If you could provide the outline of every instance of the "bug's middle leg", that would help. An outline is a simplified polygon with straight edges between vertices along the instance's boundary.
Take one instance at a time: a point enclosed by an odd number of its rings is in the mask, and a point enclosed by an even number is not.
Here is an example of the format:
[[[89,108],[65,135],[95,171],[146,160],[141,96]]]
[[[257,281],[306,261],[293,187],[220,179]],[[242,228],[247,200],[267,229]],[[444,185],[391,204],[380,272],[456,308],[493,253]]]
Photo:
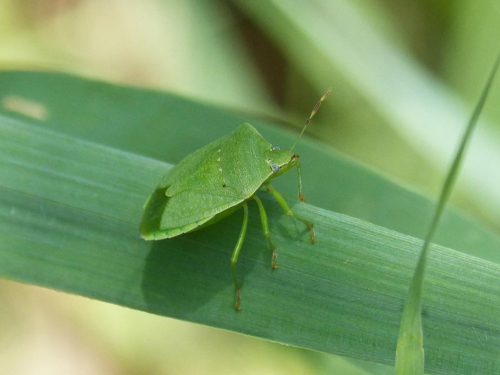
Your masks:
[[[264,206],[263,205],[260,199],[255,195],[254,194],[253,199],[257,202],[259,209],[264,234],[268,242],[272,255],[271,262],[271,266],[273,269],[277,269],[276,260],[277,256],[275,247],[271,239],[270,234],[267,217]]]
[[[272,194],[281,206],[287,215],[291,216],[301,221],[306,225],[310,232],[311,240],[312,244],[316,242],[315,236],[315,232],[313,227],[313,223],[300,217],[293,213],[293,212],[290,208],[285,200],[282,195],[271,186],[267,184],[266,189],[266,190]]]
[[[247,229],[248,221],[248,206],[246,202],[243,203],[244,215],[243,222],[241,230],[235,247],[231,259],[231,267],[233,275],[235,287],[235,309],[238,311],[242,310],[239,303],[241,298],[241,285],[238,279],[236,269],[236,265],[244,240]]]

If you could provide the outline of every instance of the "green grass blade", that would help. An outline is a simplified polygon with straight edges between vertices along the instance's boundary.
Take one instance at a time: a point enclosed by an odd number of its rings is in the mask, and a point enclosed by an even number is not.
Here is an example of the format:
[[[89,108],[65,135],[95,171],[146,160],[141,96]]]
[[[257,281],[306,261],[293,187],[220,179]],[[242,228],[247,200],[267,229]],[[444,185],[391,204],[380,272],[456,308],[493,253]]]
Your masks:
[[[403,375],[410,374],[418,375],[424,373],[424,360],[423,337],[421,317],[423,284],[429,246],[433,239],[443,212],[455,182],[464,154],[467,145],[470,141],[472,134],[484,105],[500,63],[500,53],[494,64],[486,85],[476,106],[465,131],[456,155],[443,185],[434,216],[423,246],[410,288],[403,312],[401,322],[396,353],[396,373]]]
[[[261,197],[267,211],[273,240],[278,250],[279,269],[273,273],[256,205],[251,204],[247,237],[238,265],[243,282],[242,313],[233,310],[233,289],[229,258],[243,220],[239,212],[211,227],[178,238],[153,243],[140,240],[138,229],[143,203],[160,177],[171,166],[146,157],[96,144],[24,121],[0,117],[0,276],[93,298],[153,313],[247,334],[286,344],[387,364],[393,363],[399,320],[411,271],[416,264],[420,240],[367,222],[306,204],[291,205],[297,213],[315,222],[318,242],[312,246],[301,224],[284,215],[277,203],[264,192]],[[500,368],[500,319],[497,313],[500,303],[500,265],[432,244],[427,276],[429,296],[424,305],[424,327],[429,334],[425,344],[430,353],[426,362],[431,373],[496,374]],[[337,165],[336,156],[330,155],[326,165]],[[359,175],[365,173],[363,168],[353,167]],[[46,120],[46,128],[53,126]]]

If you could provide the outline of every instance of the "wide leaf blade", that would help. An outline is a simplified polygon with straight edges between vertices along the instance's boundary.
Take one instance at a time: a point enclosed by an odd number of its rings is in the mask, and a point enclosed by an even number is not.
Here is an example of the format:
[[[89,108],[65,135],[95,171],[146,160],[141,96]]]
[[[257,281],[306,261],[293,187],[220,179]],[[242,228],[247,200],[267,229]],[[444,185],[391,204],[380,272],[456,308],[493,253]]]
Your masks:
[[[366,222],[309,205],[295,204],[292,208],[315,223],[319,240],[314,246],[309,243],[308,234],[300,224],[283,214],[279,206],[263,192],[262,197],[268,213],[273,239],[278,249],[280,269],[273,272],[270,268],[270,258],[260,224],[257,207],[250,205],[249,230],[238,267],[243,280],[243,311],[237,314],[232,307],[233,287],[229,264],[230,254],[241,225],[241,214],[236,213],[214,226],[174,239],[151,243],[139,239],[138,232],[142,204],[156,182],[170,166],[151,159],[101,146],[15,120],[0,117],[0,276],[49,287],[154,313],[230,330],[292,345],[383,363],[393,363],[399,319],[411,273],[415,265],[421,241]],[[500,266],[438,246],[431,247],[426,285],[428,296],[423,306],[428,369],[432,373],[493,374],[499,371],[500,319],[497,313],[500,302]]]

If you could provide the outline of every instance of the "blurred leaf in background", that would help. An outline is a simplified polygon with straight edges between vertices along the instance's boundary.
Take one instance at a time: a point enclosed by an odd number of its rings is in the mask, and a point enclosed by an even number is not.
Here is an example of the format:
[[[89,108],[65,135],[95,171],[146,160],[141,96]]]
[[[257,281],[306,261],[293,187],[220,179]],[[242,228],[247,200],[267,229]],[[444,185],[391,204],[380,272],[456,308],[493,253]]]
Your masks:
[[[78,113],[78,102],[64,101],[70,91],[51,92],[47,99],[60,104],[53,122],[70,135],[175,163],[197,148],[228,131],[255,113],[299,127],[319,94],[330,85],[335,89],[308,133],[325,144],[324,149],[304,155],[304,188],[309,202],[421,238],[432,208],[420,198],[411,198],[421,212],[397,210],[406,194],[374,182],[379,176],[356,182],[372,194],[356,199],[320,199],[324,186],[310,184],[321,171],[321,153],[332,153],[328,145],[370,165],[401,184],[434,197],[497,47],[495,37],[500,30],[500,11],[494,2],[424,1],[416,4],[393,1],[313,1],[305,3],[281,1],[259,2],[231,1],[210,2],[140,1],[53,0],[22,2],[11,0],[0,0],[0,67],[4,69],[56,70],[113,82],[171,91],[194,99],[239,111],[231,123],[226,116],[193,115],[201,130],[194,138],[173,121],[165,123],[165,132],[179,137],[166,148],[160,140],[155,148],[141,146],[140,137],[151,139],[147,124],[157,123],[163,112],[141,113],[141,102],[106,101],[95,91],[82,92],[100,120],[108,116],[109,130],[96,127],[88,113]],[[48,291],[1,280],[0,361],[6,373],[32,373],[43,368],[74,373],[234,373],[235,368],[244,373],[308,374],[340,372],[344,374],[389,373],[391,369],[279,346],[257,340]],[[493,246],[483,246],[499,233],[500,196],[498,167],[500,163],[499,134],[500,112],[497,105],[500,92],[497,81],[470,150],[452,203],[482,223],[449,214],[435,242],[499,263]],[[4,74],[0,79],[4,92],[14,88],[21,93],[33,92],[42,97],[48,86],[32,87],[34,80]],[[346,166],[331,181],[333,194],[343,191],[354,176]],[[113,136],[122,123],[131,125],[119,141]],[[176,116],[183,117],[190,107],[178,106]],[[294,179],[279,183],[293,192]],[[279,140],[280,132],[265,134]],[[143,95],[142,100],[153,100],[154,96]],[[209,348],[199,342],[217,343]],[[127,106],[138,111],[121,111]]]

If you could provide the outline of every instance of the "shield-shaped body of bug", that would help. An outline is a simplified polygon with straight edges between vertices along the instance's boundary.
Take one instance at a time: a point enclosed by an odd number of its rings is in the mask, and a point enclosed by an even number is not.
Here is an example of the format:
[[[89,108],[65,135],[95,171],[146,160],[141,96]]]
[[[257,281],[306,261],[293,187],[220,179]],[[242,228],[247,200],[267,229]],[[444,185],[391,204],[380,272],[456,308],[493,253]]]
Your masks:
[[[256,193],[263,185],[273,195],[287,214],[300,220],[309,228],[312,243],[316,242],[312,223],[296,216],[289,207],[284,199],[270,184],[272,178],[279,176],[294,167],[298,168],[299,182],[299,199],[304,202],[298,157],[292,150],[322,102],[330,92],[330,88],[317,103],[295,143],[290,150],[284,150],[274,147],[261,136],[251,124],[242,124],[231,133],[215,141],[187,156],[164,176],[145,204],[140,229],[141,236],[147,240],[159,240],[174,237],[212,224],[243,207],[244,216],[242,228],[231,258],[231,265],[235,286],[235,308],[240,311],[241,285],[237,276],[236,265],[246,232],[248,220],[248,212],[247,201],[251,199],[255,200],[259,208],[263,230],[271,251],[271,267],[276,268],[276,252],[270,236],[266,213],[263,205]]]

